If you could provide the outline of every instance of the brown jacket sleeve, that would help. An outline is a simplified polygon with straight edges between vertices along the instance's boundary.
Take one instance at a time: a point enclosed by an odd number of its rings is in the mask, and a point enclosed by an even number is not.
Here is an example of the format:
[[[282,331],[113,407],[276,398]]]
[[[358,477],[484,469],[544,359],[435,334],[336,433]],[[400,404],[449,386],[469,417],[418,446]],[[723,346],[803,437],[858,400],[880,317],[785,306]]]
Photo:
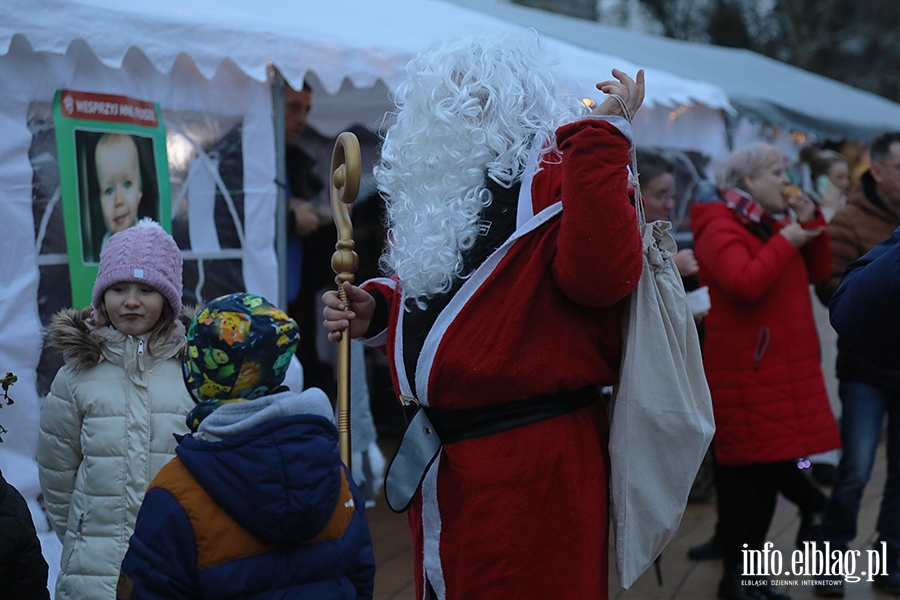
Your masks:
[[[853,225],[851,214],[847,211],[839,211],[830,222],[828,230],[831,238],[831,250],[832,256],[831,275],[828,281],[817,286],[816,291],[818,298],[827,307],[831,297],[838,287],[844,271],[849,264],[867,251],[861,244],[858,233]]]

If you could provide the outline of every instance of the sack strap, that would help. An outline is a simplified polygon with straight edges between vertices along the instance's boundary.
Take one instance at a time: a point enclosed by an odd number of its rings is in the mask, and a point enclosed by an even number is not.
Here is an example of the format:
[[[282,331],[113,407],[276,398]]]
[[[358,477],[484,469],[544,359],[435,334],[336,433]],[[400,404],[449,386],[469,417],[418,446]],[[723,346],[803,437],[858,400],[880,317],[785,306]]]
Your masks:
[[[600,398],[600,389],[596,386],[588,386],[579,390],[546,395],[498,405],[468,409],[452,410],[422,406],[428,416],[443,445],[486,436],[525,426],[573,412],[592,403]]]
[[[636,149],[634,144],[632,143],[630,148],[631,170],[629,182],[634,189],[635,199],[635,206],[638,222],[639,231],[643,234],[644,227],[646,224],[646,218],[645,216],[637,166]],[[609,94],[619,105],[625,119],[631,124],[633,120],[633,116],[627,106],[623,98],[617,94]]]

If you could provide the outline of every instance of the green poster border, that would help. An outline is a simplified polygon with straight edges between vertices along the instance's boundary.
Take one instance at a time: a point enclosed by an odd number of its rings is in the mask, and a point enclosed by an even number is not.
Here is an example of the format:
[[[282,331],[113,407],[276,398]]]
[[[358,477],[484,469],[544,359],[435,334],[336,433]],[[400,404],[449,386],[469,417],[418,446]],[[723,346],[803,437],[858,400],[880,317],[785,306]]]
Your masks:
[[[152,139],[158,190],[158,222],[171,235],[171,198],[165,128],[159,104],[154,102],[158,126],[154,127],[141,126],[136,124],[71,118],[63,116],[60,103],[64,90],[57,90],[53,104],[53,119],[56,139],[67,253],[72,293],[72,306],[80,309],[91,304],[93,287],[98,271],[98,264],[85,262],[82,247],[81,203],[78,176],[75,134],[76,130],[135,134]]]

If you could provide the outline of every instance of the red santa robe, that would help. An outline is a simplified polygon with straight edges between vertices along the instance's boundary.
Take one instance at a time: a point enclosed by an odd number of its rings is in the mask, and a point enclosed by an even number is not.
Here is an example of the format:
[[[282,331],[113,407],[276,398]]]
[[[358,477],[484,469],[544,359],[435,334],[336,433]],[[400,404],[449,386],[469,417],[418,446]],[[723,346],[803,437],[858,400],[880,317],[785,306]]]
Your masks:
[[[636,285],[642,269],[640,236],[627,188],[631,128],[621,119],[588,118],[559,128],[556,141],[563,155],[527,172],[520,190],[516,232],[473,273],[441,312],[427,336],[418,359],[414,381],[408,381],[403,360],[404,316],[401,285],[387,279],[370,280],[363,288],[384,297],[390,310],[387,330],[367,340],[370,345],[386,345],[397,395],[413,396],[423,405],[446,409],[483,407],[599,385],[616,384],[622,346],[622,318],[627,296]],[[413,541],[418,598],[424,598],[426,579],[439,599],[458,600],[489,599],[608,598],[608,426],[602,401],[567,414],[501,433],[445,445],[431,467],[408,514]]]

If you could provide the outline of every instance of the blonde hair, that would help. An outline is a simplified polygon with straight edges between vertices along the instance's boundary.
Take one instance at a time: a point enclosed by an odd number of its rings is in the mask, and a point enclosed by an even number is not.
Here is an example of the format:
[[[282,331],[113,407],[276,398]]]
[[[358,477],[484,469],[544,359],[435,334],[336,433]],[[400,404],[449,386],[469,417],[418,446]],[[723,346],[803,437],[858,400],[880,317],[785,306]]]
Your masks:
[[[743,190],[745,179],[759,177],[771,165],[776,162],[781,163],[783,159],[783,154],[779,149],[769,144],[760,142],[734,150],[723,162],[716,175],[715,181],[716,187],[720,192],[732,188],[739,188]]]

